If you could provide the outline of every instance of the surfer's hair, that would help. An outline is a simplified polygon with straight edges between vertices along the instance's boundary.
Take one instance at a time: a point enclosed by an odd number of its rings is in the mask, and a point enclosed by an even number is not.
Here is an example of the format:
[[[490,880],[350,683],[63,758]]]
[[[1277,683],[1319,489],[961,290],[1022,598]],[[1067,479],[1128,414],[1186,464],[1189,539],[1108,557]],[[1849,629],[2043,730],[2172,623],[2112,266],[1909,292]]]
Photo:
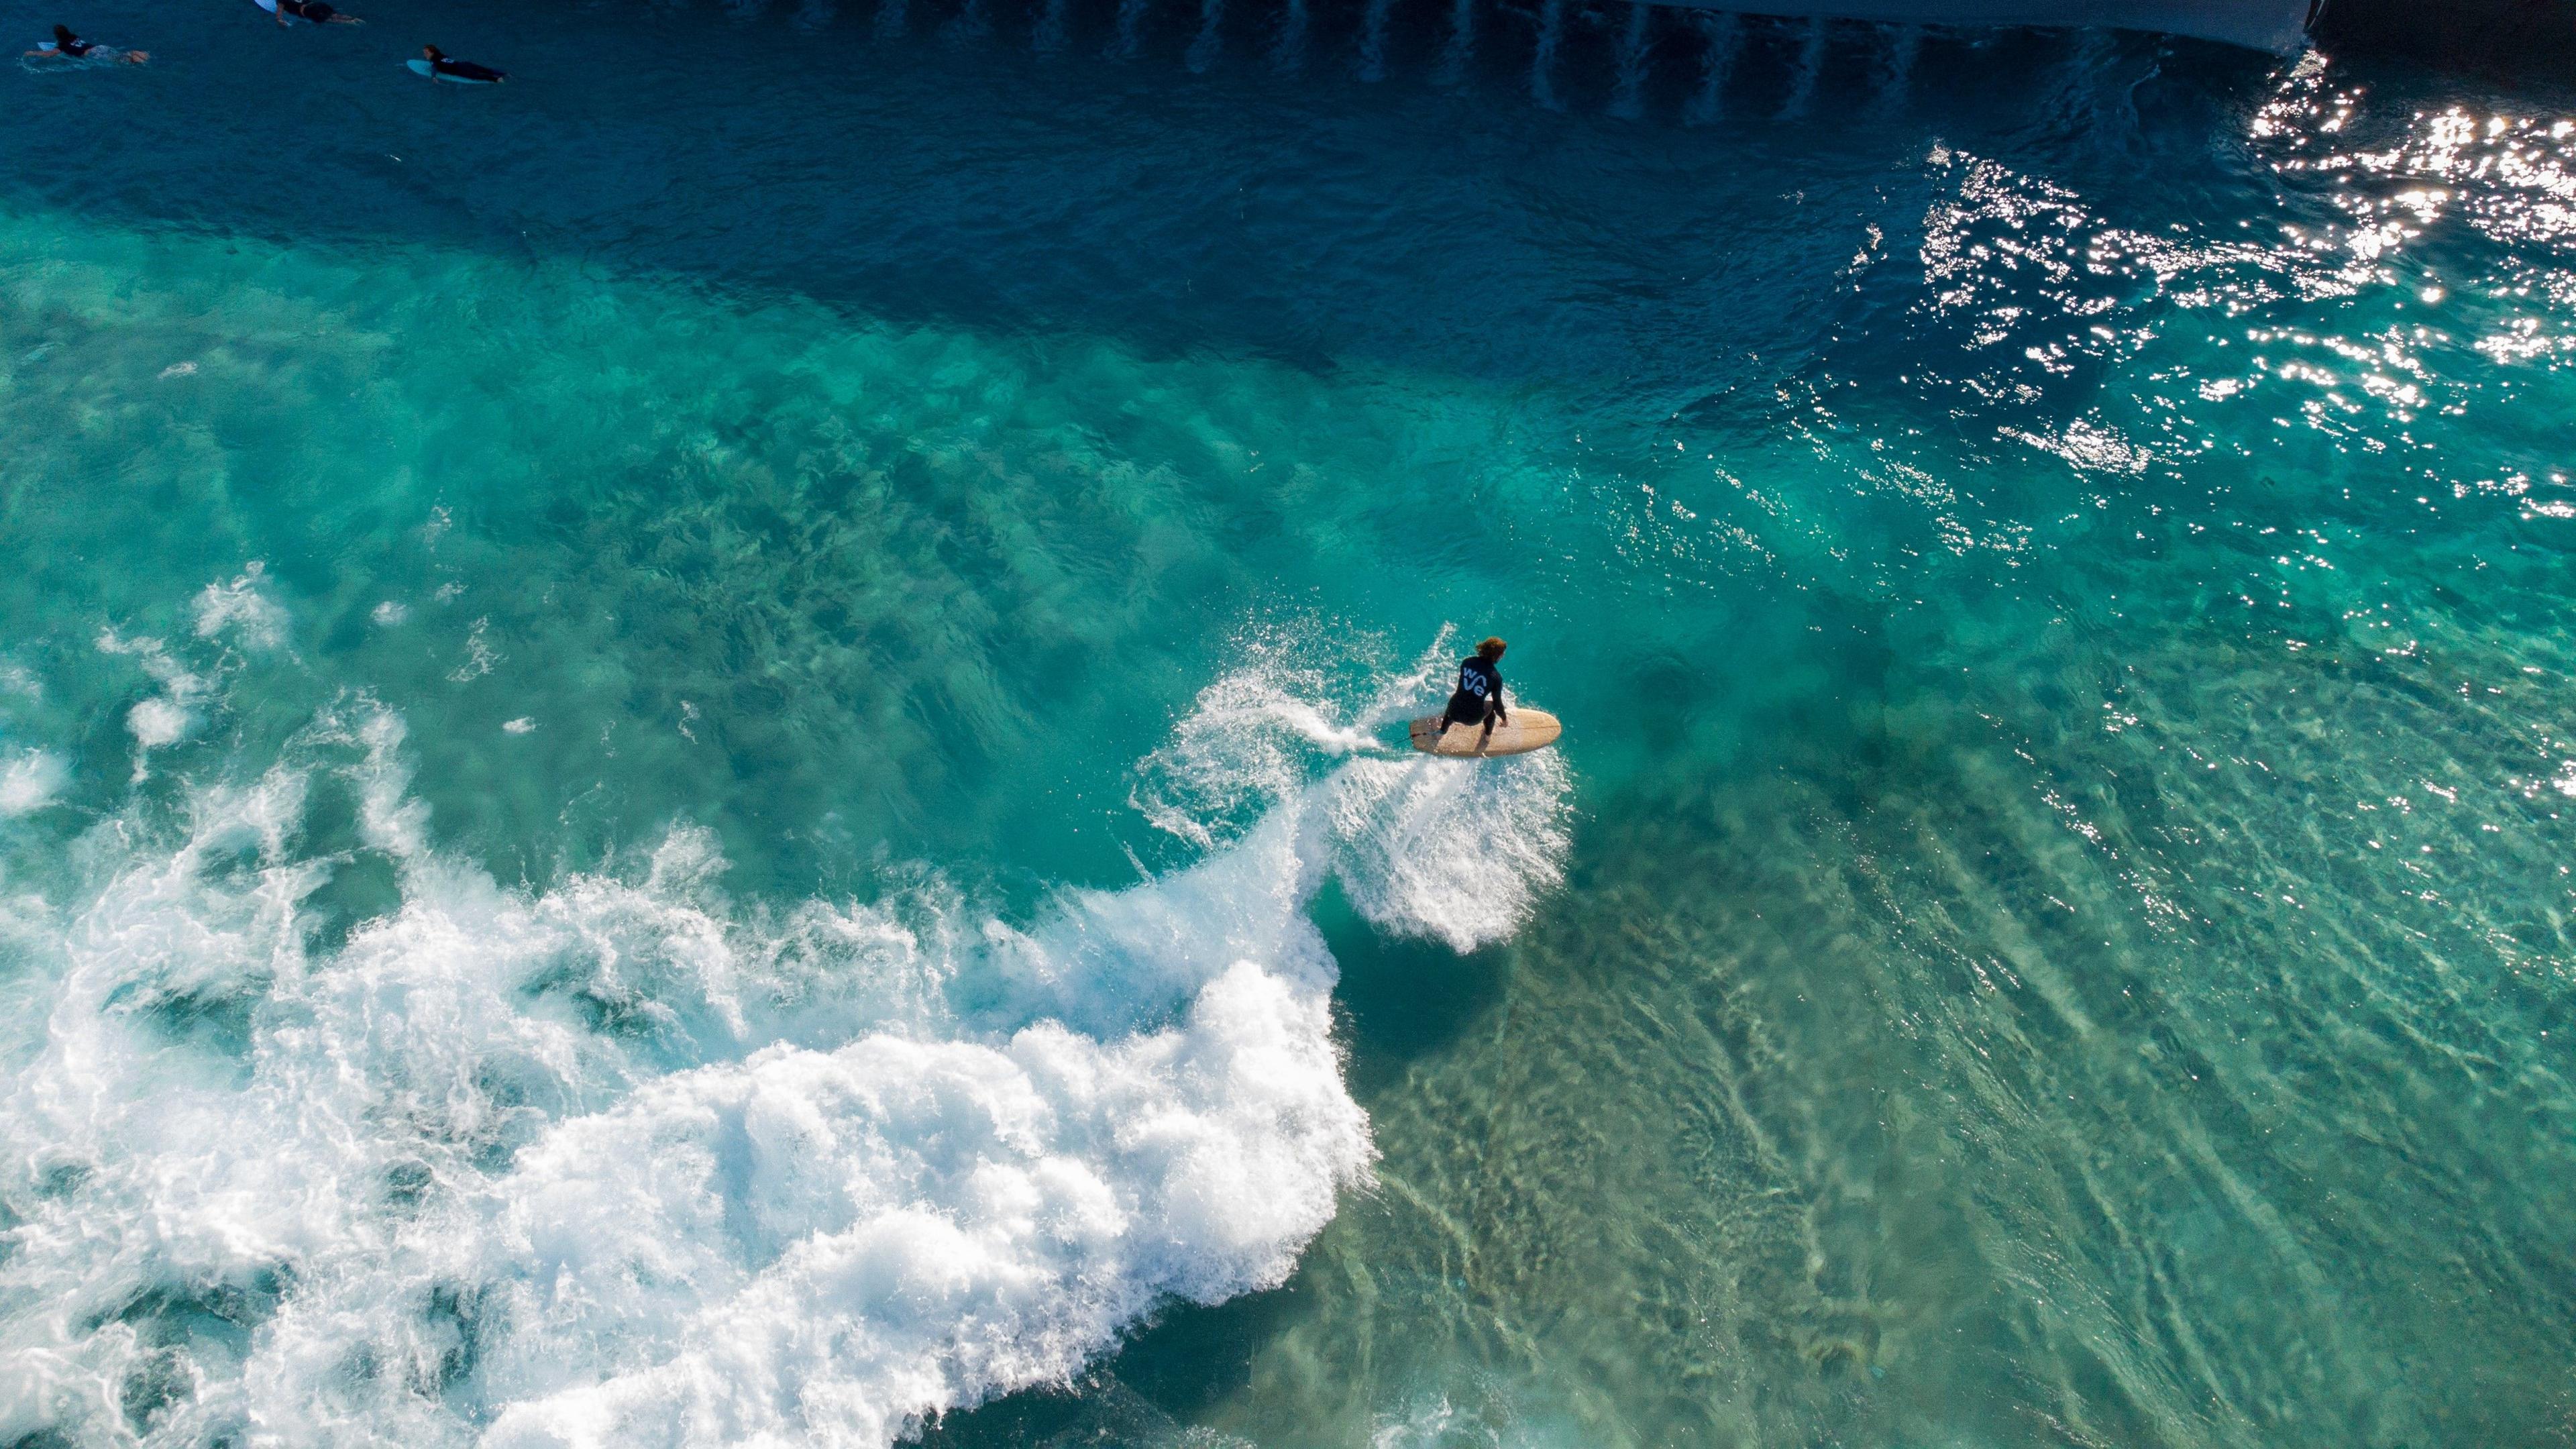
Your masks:
[[[1507,648],[1506,642],[1499,637],[1487,637],[1477,647],[1477,653],[1479,657],[1490,661],[1501,656]]]

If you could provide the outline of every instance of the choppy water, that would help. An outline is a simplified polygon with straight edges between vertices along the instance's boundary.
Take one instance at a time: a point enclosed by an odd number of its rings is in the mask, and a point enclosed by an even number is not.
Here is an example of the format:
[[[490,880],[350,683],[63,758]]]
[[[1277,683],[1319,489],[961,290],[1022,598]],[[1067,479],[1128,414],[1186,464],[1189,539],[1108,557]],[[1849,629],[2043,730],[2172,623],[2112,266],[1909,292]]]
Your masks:
[[[809,2],[801,8],[374,11],[368,28],[278,32],[251,9],[74,17],[153,65],[7,73],[0,240],[0,1443],[1139,1445],[2508,1445],[2576,1437],[2576,942],[2569,921],[2576,782],[2576,101],[2313,57],[2292,67],[2134,37],[1896,33],[1574,7]],[[1464,638],[1496,631],[1515,687],[1569,722],[1558,754],[1451,769],[1388,749]],[[426,86],[395,63],[423,39],[515,73],[501,91]]]

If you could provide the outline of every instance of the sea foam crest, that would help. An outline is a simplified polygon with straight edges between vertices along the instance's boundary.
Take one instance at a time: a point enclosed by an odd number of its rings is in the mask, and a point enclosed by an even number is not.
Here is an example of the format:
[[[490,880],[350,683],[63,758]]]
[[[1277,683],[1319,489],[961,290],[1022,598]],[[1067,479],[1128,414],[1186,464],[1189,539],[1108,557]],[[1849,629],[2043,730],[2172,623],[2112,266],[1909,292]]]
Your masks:
[[[58,795],[69,779],[68,767],[58,755],[41,749],[24,748],[0,752],[0,818],[22,815],[44,808]]]
[[[1183,725],[1205,745],[1197,785],[1239,804],[1209,759],[1269,760],[1258,811],[1194,865],[1119,892],[1068,892],[1038,924],[1012,930],[940,901],[741,910],[721,896],[712,843],[681,830],[632,867],[515,891],[430,846],[425,809],[407,790],[398,717],[361,698],[327,713],[255,780],[194,789],[183,829],[116,819],[82,843],[98,874],[62,901],[8,901],[0,1181],[0,1441],[50,1431],[74,1442],[577,1445],[886,1444],[933,1413],[1072,1374],[1164,1300],[1215,1300],[1280,1282],[1372,1160],[1366,1117],[1342,1085],[1329,1004],[1336,971],[1304,909],[1328,873],[1377,921],[1465,944],[1506,929],[1554,874],[1564,781],[1558,771],[1392,758],[1320,704]],[[325,947],[334,882],[376,871],[391,881],[385,908]],[[356,821],[330,850],[305,839],[326,795]],[[1529,842],[1479,852],[1468,833],[1518,822]],[[1307,746],[1241,739],[1286,728]]]
[[[1437,707],[1452,663],[1453,635],[1448,630],[1402,669],[1365,672],[1357,682],[1358,705],[1343,711],[1330,702],[1336,682],[1327,670],[1293,668],[1280,655],[1295,652],[1264,641],[1251,648],[1256,663],[1207,687],[1168,744],[1145,761],[1130,800],[1155,825],[1195,845],[1214,846],[1242,821],[1295,820],[1308,835],[1295,854],[1309,872],[1330,871],[1362,915],[1392,933],[1434,937],[1463,952],[1508,934],[1557,881],[1568,844],[1564,816],[1571,783],[1557,752],[1478,762],[1428,759],[1379,743],[1393,725]],[[1298,888],[1310,894],[1318,880],[1305,877]]]
[[[196,635],[207,640],[229,634],[249,649],[265,651],[284,646],[289,622],[285,609],[270,596],[266,588],[264,562],[251,561],[242,574],[229,582],[209,584],[197,597],[193,609]]]

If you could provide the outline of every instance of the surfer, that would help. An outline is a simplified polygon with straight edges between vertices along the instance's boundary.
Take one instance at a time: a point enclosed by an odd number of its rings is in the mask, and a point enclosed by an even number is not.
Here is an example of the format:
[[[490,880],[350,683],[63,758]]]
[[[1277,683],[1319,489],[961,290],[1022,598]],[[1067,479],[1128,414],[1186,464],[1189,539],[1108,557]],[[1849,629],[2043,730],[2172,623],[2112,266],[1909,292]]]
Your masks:
[[[442,76],[464,81],[495,83],[506,81],[506,73],[477,64],[450,59],[436,45],[423,45],[422,57],[429,65],[434,76]]]
[[[1483,733],[1478,743],[1480,752],[1491,738],[1495,724],[1510,724],[1498,664],[1508,645],[1500,637],[1488,637],[1477,646],[1476,654],[1460,662],[1457,685],[1433,741],[1434,747],[1452,725],[1481,725]]]
[[[287,28],[290,19],[301,19],[313,24],[363,24],[360,18],[339,13],[325,0],[253,0],[261,9],[271,13],[280,28]]]
[[[148,53],[140,50],[117,51],[94,42],[82,40],[66,26],[58,24],[53,27],[53,39],[24,54],[30,58],[119,59],[124,63],[139,64],[148,61]]]

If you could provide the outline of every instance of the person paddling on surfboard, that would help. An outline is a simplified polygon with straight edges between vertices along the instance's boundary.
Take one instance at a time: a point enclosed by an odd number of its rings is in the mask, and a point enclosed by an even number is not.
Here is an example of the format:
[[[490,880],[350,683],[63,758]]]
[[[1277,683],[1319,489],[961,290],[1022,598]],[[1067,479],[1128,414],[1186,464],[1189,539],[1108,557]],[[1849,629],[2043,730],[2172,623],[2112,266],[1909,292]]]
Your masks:
[[[138,50],[118,51],[94,42],[82,40],[66,26],[58,24],[53,27],[54,40],[42,43],[35,49],[25,53],[26,57],[44,59],[66,58],[75,59],[117,59],[130,64],[142,64],[148,60],[148,53]]]
[[[425,45],[422,49],[422,57],[428,64],[433,75],[464,81],[497,83],[507,80],[506,73],[473,63],[450,59],[434,45]]]
[[[1434,748],[1452,725],[1481,726],[1483,732],[1478,747],[1481,752],[1497,724],[1510,724],[1498,664],[1508,645],[1500,637],[1488,637],[1478,645],[1476,654],[1460,662],[1458,682],[1433,741]]]
[[[279,28],[287,28],[291,19],[301,19],[314,24],[363,24],[360,18],[339,13],[324,0],[253,0],[261,9],[271,13]]]

